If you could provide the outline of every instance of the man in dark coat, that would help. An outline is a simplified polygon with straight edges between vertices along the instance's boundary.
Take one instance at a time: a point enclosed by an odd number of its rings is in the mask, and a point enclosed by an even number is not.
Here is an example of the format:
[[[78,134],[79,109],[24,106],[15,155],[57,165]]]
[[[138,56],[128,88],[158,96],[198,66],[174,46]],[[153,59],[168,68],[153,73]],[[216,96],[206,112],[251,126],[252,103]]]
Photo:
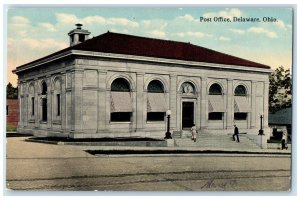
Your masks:
[[[239,132],[238,127],[235,125],[234,124],[235,129],[234,127],[233,141],[235,141],[235,135],[237,139],[237,142],[241,142],[239,140],[239,135],[238,137]]]

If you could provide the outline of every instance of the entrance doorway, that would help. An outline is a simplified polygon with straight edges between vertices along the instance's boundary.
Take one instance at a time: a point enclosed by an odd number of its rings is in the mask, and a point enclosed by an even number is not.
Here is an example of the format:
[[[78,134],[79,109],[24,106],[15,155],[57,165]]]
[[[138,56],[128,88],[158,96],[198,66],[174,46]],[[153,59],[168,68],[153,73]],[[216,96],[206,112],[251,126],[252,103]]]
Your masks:
[[[190,129],[192,126],[194,122],[194,102],[182,102],[182,129]]]

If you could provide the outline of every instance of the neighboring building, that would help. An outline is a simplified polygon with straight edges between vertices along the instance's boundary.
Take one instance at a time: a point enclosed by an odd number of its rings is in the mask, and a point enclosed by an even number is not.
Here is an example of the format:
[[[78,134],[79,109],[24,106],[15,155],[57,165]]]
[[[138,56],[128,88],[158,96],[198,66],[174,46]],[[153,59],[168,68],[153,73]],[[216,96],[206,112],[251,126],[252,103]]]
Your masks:
[[[19,111],[19,106],[18,99],[7,99],[6,102],[6,124],[9,126],[13,126],[17,127],[18,123]]]
[[[291,130],[292,120],[292,109],[291,107],[289,108],[285,108],[278,111],[274,113],[269,113],[269,126],[271,129],[272,136],[275,138],[280,139],[282,138],[282,134],[285,130],[288,134],[287,133],[288,140],[286,141],[290,142],[291,140],[292,128]]]
[[[77,29],[70,31],[70,47],[16,68],[13,72],[19,76],[18,82],[20,110],[20,119],[18,127],[18,132],[52,136],[79,138],[118,137],[138,136],[145,137],[163,137],[166,129],[166,111],[170,109],[172,113],[170,121],[171,131],[189,130],[194,122],[201,133],[214,134],[225,134],[232,133],[234,122],[238,126],[241,132],[256,136],[260,127],[260,115],[264,114],[263,125],[266,130],[268,126],[268,96],[270,67],[257,63],[187,43],[141,37],[108,32],[88,40],[89,31],[81,29],[81,25],[77,25]]]

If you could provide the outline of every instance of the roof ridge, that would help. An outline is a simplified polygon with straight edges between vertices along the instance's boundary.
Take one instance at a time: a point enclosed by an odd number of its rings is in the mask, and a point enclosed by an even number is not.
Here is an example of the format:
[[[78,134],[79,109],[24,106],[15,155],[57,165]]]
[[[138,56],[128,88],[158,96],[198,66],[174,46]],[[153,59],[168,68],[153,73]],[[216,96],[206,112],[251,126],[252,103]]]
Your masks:
[[[192,44],[189,42],[185,42],[173,40],[162,39],[158,38],[146,37],[147,36],[134,35],[122,33],[120,33],[108,31],[108,32],[105,33],[100,35],[96,36],[97,37],[107,34],[112,34],[121,35],[128,36],[136,38],[140,38],[147,39],[155,40],[159,41],[172,42],[187,44]]]

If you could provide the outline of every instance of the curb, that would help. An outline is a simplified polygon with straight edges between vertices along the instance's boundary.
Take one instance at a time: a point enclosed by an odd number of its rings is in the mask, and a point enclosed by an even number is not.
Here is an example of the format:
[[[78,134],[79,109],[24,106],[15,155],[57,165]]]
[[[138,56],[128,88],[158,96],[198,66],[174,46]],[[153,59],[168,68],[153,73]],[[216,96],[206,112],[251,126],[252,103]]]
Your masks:
[[[125,150],[117,149],[119,150],[114,149],[116,150],[84,150],[88,153],[89,153],[93,155],[102,154],[251,154],[270,155],[289,155],[292,153],[288,152],[256,152],[244,151],[232,150],[234,151],[226,150],[177,150],[171,150],[165,149],[167,150],[158,149],[160,150],[155,149],[143,150]]]

